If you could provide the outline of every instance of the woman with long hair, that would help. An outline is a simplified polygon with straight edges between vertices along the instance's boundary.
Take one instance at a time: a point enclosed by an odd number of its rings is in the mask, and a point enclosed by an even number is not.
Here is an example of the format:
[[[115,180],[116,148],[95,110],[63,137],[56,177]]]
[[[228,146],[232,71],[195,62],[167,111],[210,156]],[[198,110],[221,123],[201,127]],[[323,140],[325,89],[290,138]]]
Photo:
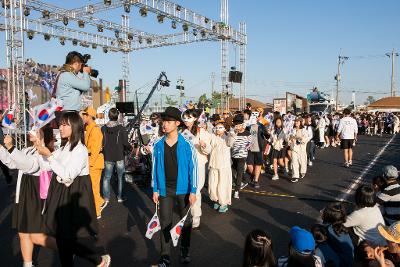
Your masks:
[[[43,217],[41,213],[43,207],[45,192],[41,192],[41,175],[44,175],[47,170],[44,169],[42,162],[37,161],[38,152],[33,145],[20,151],[13,144],[13,140],[8,134],[4,140],[5,146],[0,146],[0,159],[5,165],[11,169],[19,169],[16,193],[16,197],[12,213],[12,227],[17,230],[20,241],[20,247],[23,260],[23,266],[28,267],[32,266],[32,257],[34,245],[37,245],[53,249],[57,249],[56,240],[46,234],[45,226]],[[53,150],[54,138],[51,128],[46,126],[35,133],[29,133],[29,141],[33,143],[40,139],[51,152]]]
[[[287,136],[283,128],[283,123],[281,117],[277,117],[273,122],[274,126],[270,134],[270,138],[269,142],[271,143],[272,149],[271,156],[273,163],[273,167],[274,175],[271,180],[279,180],[278,171],[278,164],[288,170],[288,164],[285,160],[287,152]]]
[[[273,252],[272,239],[264,231],[256,229],[249,233],[246,238],[244,251],[243,262],[243,267],[276,267],[276,260]]]
[[[201,191],[204,186],[205,180],[205,167],[208,160],[207,156],[211,151],[211,135],[203,128],[199,127],[199,112],[193,109],[189,109],[182,113],[182,119],[184,123],[182,131],[182,135],[193,143],[197,153],[198,165],[198,178],[199,178],[197,187],[196,200],[195,204],[191,207],[191,214],[193,218],[193,222],[192,227],[197,229],[200,225],[200,218],[202,214],[201,207]]]
[[[77,112],[66,112],[61,115],[59,127],[62,140],[62,147],[52,153],[38,140],[35,145],[39,153],[48,162],[49,168],[54,172],[49,188],[48,196],[44,212],[46,226],[51,234],[56,237],[60,261],[62,266],[73,266],[73,259],[75,255],[86,259],[96,266],[106,267],[110,265],[111,259],[109,255],[100,255],[97,248],[95,247],[96,237],[98,231],[91,180],[89,174],[88,152],[84,144],[84,137],[83,122]]]
[[[307,170],[307,150],[308,134],[307,130],[303,126],[303,118],[299,117],[295,119],[294,126],[293,130],[289,138],[289,142],[290,148],[292,152],[292,177],[291,182],[295,183],[299,181],[300,178],[304,178],[306,174]]]

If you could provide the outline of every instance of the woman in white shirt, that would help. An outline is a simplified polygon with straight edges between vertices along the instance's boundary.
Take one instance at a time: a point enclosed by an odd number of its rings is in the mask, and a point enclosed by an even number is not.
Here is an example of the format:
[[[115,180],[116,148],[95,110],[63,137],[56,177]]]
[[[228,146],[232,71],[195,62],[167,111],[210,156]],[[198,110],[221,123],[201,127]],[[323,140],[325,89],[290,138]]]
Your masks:
[[[372,243],[377,246],[385,246],[386,244],[385,239],[378,233],[377,226],[381,224],[385,225],[384,219],[379,208],[376,203],[376,199],[374,190],[371,185],[361,185],[356,191],[355,197],[355,201],[357,209],[350,214],[347,218],[344,226],[349,228],[352,227],[353,231],[358,237],[360,242],[364,240],[370,241]]]
[[[0,145],[0,159],[9,169],[19,169],[18,176],[15,201],[12,213],[12,228],[17,230],[19,237],[21,252],[23,260],[23,267],[32,267],[32,258],[34,245],[42,246],[53,249],[57,249],[56,240],[52,237],[46,235],[46,231],[44,223],[44,218],[41,213],[43,206],[45,192],[41,192],[41,188],[44,188],[40,180],[40,175],[47,170],[43,169],[43,164],[36,160],[38,157],[38,153],[35,147],[31,146],[21,150],[16,149],[13,145],[12,137],[7,135],[4,140],[4,147]],[[42,142],[52,151],[54,139],[52,129],[46,126],[35,134],[37,135],[29,134],[29,141],[33,143],[38,139],[42,139]]]
[[[298,117],[295,121],[293,131],[291,135],[289,144],[292,152],[292,177],[291,182],[295,183],[298,182],[299,178],[304,178],[306,174],[307,168],[307,150],[308,134],[307,130],[303,127],[302,118]]]
[[[199,178],[197,187],[196,200],[195,204],[191,208],[191,214],[193,217],[193,222],[192,227],[197,229],[200,225],[200,218],[202,214],[201,205],[201,191],[204,186],[205,180],[205,167],[208,160],[208,155],[211,151],[211,135],[203,128],[199,127],[199,123],[198,120],[199,116],[199,112],[193,109],[187,109],[182,115],[182,119],[184,123],[182,134],[184,137],[192,142],[195,148],[197,153],[198,167],[198,178]]]
[[[50,169],[54,172],[50,185],[45,210],[45,222],[51,234],[56,237],[60,260],[62,266],[73,266],[73,259],[74,255],[84,258],[97,266],[109,266],[111,260],[109,255],[100,256],[97,252],[95,245],[98,229],[93,196],[91,180],[89,176],[88,157],[88,152],[84,144],[84,133],[82,120],[77,112],[65,112],[61,117],[59,126],[61,138],[63,139],[61,148],[52,153],[38,141],[36,145],[39,154],[43,156],[47,161]]]

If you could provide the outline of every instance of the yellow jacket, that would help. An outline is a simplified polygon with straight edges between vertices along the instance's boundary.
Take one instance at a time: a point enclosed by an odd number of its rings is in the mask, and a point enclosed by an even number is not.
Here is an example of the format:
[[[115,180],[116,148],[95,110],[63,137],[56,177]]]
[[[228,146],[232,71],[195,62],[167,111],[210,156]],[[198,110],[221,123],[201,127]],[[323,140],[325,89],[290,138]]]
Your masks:
[[[102,145],[103,135],[101,130],[99,126],[94,122],[91,123],[87,125],[86,124],[85,135],[85,144],[87,147],[89,155],[89,166],[90,168],[99,169],[104,169],[104,155],[101,153],[102,149]]]

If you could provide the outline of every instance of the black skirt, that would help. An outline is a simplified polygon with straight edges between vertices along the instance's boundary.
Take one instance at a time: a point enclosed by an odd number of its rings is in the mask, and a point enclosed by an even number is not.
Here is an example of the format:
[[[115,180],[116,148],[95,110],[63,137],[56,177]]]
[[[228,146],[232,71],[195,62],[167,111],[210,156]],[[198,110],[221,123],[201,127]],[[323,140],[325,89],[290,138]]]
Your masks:
[[[275,149],[272,150],[271,155],[272,159],[282,159],[286,157],[287,155],[287,148],[285,147],[283,148],[279,151]]]
[[[48,196],[46,201],[45,220],[46,229],[50,234],[59,238],[68,238],[70,239],[94,236],[98,233],[98,227],[95,209],[91,180],[89,175],[81,176],[75,178],[73,183],[68,187],[63,184],[58,182],[54,174],[49,187]]]
[[[44,201],[40,197],[39,176],[34,176],[26,174],[23,174],[21,180],[19,198],[19,203],[15,203],[13,207],[12,216],[12,228],[17,230],[20,233],[45,233],[44,218],[41,213],[42,211]]]

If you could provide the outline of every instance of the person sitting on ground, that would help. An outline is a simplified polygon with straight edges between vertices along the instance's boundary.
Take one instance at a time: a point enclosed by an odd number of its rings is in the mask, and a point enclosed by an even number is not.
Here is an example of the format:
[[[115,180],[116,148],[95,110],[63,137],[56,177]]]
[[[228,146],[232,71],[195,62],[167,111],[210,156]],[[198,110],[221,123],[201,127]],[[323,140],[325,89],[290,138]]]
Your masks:
[[[386,183],[386,187],[377,195],[377,201],[379,205],[380,203],[382,213],[386,223],[389,225],[395,222],[400,220],[400,185],[397,180],[398,172],[397,168],[392,165],[388,165],[383,168],[382,173]]]
[[[386,179],[380,175],[379,176],[375,176],[372,180],[372,183],[375,193],[378,194],[384,190],[387,185],[386,183]]]
[[[321,218],[327,230],[328,239],[328,243],[338,256],[340,261],[340,266],[344,267],[348,267],[352,266],[354,257],[354,247],[350,236],[347,228],[342,225],[346,220],[346,211],[344,205],[341,203],[331,203],[324,208],[321,215]]]
[[[400,223],[399,221],[392,224],[388,227],[381,225],[378,226],[378,231],[381,235],[383,237],[386,239],[388,249],[383,253],[385,253],[385,257],[394,263],[396,267],[400,267]]]
[[[354,265],[352,266],[357,267],[394,267],[394,265],[390,260],[386,259],[385,258],[384,252],[384,248],[378,247],[373,247],[368,241],[364,240],[358,246],[357,245],[355,257],[356,255],[356,261]]]
[[[315,254],[321,258],[322,262],[325,267],[339,267],[340,265],[339,257],[336,253],[330,246],[328,243],[328,234],[327,230],[324,226],[324,225],[319,224],[315,224],[311,229],[311,231],[314,237],[316,244]]]
[[[359,241],[355,243],[357,244],[361,241],[366,240],[370,241],[374,245],[384,245],[385,241],[382,237],[378,232],[377,227],[380,224],[384,224],[384,220],[381,213],[379,208],[376,204],[376,200],[375,193],[371,185],[362,185],[357,188],[355,196],[355,202],[357,209],[350,214],[347,218],[344,224],[345,227],[352,227],[352,228]]]
[[[256,229],[252,231],[247,235],[245,243],[243,262],[243,267],[276,267],[276,260],[273,252],[272,239],[264,231]]]
[[[278,267],[322,267],[323,265],[320,257],[315,254],[315,240],[310,232],[297,226],[295,226],[289,231],[291,240],[289,244],[289,257],[280,257],[278,260]]]

